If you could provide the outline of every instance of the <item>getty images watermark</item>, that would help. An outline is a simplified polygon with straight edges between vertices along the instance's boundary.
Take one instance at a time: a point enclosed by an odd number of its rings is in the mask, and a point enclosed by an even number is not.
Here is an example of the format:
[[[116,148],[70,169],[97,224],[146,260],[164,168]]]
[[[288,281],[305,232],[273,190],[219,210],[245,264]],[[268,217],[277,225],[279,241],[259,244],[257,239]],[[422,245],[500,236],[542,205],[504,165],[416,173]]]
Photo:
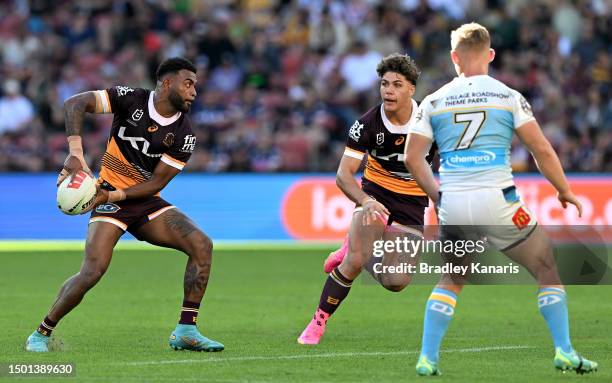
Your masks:
[[[474,255],[483,254],[488,250],[487,241],[483,239],[475,240],[427,240],[423,239],[417,240],[406,237],[398,237],[390,240],[378,240],[373,243],[373,256],[381,258],[380,262],[374,263],[372,270],[376,273],[441,274],[457,274],[461,275],[478,274],[518,274],[521,268],[512,262],[505,265],[484,265],[480,262],[471,262],[465,266],[448,262],[441,264],[431,264],[424,261],[418,262],[402,261],[389,265],[383,264],[383,257],[387,254],[397,254],[399,260],[407,256],[414,259],[419,255],[435,253],[453,254],[457,258]]]

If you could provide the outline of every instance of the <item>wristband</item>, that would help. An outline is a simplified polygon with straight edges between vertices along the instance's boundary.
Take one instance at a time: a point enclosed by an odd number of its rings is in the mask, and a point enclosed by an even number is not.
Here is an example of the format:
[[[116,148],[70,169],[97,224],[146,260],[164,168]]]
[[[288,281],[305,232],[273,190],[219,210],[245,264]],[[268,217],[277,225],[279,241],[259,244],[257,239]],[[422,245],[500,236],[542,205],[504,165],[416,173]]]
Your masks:
[[[81,158],[83,155],[82,140],[81,136],[75,135],[71,136],[68,136],[67,138],[69,149],[69,153],[78,157],[80,154]]]
[[[117,190],[109,192],[107,202],[116,202],[121,201],[126,199],[126,194],[124,190],[122,189],[117,189]]]

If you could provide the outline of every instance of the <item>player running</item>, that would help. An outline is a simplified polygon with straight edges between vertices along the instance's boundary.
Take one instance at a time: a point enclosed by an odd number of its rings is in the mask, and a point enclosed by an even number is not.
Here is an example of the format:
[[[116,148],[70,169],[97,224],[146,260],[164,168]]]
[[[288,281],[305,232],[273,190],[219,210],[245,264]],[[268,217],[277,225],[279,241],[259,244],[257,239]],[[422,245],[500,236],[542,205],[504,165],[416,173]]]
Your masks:
[[[123,86],[78,94],[65,101],[66,129],[70,151],[58,180],[58,185],[65,178],[80,169],[90,172],[83,155],[80,132],[85,113],[114,113],[110,137],[103,157],[96,197],[88,228],[84,259],[80,271],[64,283],[55,302],[37,330],[30,335],[26,343],[26,351],[47,352],[50,335],[59,321],[80,303],[85,294],[102,278],[110,263],[114,246],[126,230],[137,238],[155,245],[180,250],[188,256],[184,279],[184,297],[179,322],[169,339],[171,348],[198,351],[221,351],[225,346],[201,335],[196,326],[199,307],[208,282],[212,256],[212,242],[192,221],[175,207],[160,197],[159,192],[182,170],[195,148],[195,139],[187,113],[196,95],[196,67],[184,58],[172,58],[162,62],[157,71],[157,84],[154,91]]]
[[[438,216],[443,237],[449,239],[465,238],[453,231],[459,226],[470,235],[486,235],[489,242],[528,270],[539,283],[538,305],[551,333],[555,347],[554,366],[563,371],[574,370],[578,373],[597,371],[597,363],[581,357],[573,348],[570,342],[566,294],[558,274],[549,239],[516,193],[511,171],[509,154],[513,132],[517,134],[522,143],[530,150],[542,173],[558,191],[558,198],[564,209],[571,203],[582,213],[582,206],[571,190],[557,156],[533,116],[530,105],[520,93],[488,76],[488,67],[495,55],[487,29],[476,23],[463,25],[451,33],[451,55],[458,77],[424,99],[419,109],[416,124],[411,127],[406,148],[406,165],[422,188],[439,207]],[[437,375],[440,344],[454,312],[456,301],[465,281],[461,275],[444,275],[431,294],[426,305],[421,353],[416,368],[418,375]],[[429,167],[423,158],[434,140],[437,144],[441,159],[439,188]]]
[[[403,162],[403,152],[408,126],[414,121],[417,104],[412,98],[419,72],[415,62],[407,55],[393,54],[384,58],[377,66],[377,73],[381,77],[380,94],[383,102],[371,109],[356,121],[350,129],[346,147],[338,168],[336,180],[338,186],[356,205],[349,231],[346,255],[340,258],[339,266],[332,267],[323,289],[318,307],[312,319],[297,340],[302,344],[318,344],[325,330],[327,320],[335,311],[348,294],[353,281],[365,267],[381,285],[392,291],[401,291],[410,281],[410,275],[402,273],[380,273],[380,266],[399,264],[400,254],[388,253],[381,259],[372,256],[374,240],[391,240],[399,235],[421,238],[425,209],[428,205],[428,199],[407,171]],[[354,178],[366,153],[368,155],[361,188]],[[375,269],[376,262],[379,268]]]

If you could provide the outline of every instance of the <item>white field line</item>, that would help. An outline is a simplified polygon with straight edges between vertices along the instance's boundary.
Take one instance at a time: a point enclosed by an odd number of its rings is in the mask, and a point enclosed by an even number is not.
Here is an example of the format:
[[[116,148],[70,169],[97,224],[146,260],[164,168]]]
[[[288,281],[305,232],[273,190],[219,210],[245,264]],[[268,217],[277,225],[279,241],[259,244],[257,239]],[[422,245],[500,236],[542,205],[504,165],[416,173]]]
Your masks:
[[[135,362],[119,363],[120,365],[129,366],[159,365],[170,364],[207,363],[237,362],[248,361],[268,361],[325,358],[362,357],[371,357],[406,355],[414,355],[419,354],[419,351],[399,351],[381,352],[355,352],[333,353],[309,354],[269,356],[254,356],[232,357],[222,358],[224,357],[205,359],[185,359]],[[444,353],[460,353],[481,352],[507,350],[516,350],[536,348],[532,346],[520,345],[512,345],[508,346],[497,346],[470,348],[440,350]]]

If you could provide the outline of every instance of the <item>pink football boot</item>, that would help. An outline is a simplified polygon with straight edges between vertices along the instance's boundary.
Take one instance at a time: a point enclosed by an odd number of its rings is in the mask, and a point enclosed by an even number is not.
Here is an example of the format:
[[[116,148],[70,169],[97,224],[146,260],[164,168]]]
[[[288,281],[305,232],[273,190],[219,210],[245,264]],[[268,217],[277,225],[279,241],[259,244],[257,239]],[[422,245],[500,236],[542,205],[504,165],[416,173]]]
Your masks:
[[[326,259],[324,263],[324,272],[329,273],[340,264],[348,252],[349,240],[348,233],[344,239],[342,246],[338,249],[330,253]]]
[[[301,344],[308,345],[314,345],[319,343],[322,336],[325,330],[325,328],[329,315],[320,309],[317,309],[313,318],[307,326],[299,337],[297,341]]]

